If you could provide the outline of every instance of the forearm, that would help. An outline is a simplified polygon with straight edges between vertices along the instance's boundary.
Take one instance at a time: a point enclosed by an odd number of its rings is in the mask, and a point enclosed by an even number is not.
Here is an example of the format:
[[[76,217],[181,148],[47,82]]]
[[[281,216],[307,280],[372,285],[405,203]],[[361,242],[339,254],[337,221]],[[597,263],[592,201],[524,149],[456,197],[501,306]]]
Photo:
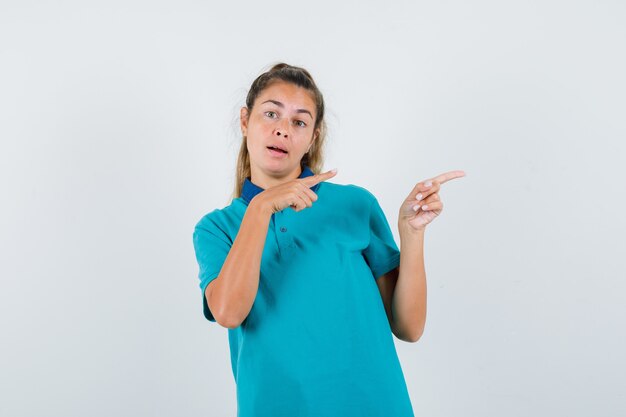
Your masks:
[[[246,210],[236,237],[210,294],[209,304],[216,309],[214,313],[217,321],[231,329],[240,325],[247,316],[251,309],[258,290],[262,255],[267,236],[269,222],[271,218],[271,213],[267,211],[258,199],[253,199]]]
[[[400,234],[401,239],[399,275],[396,284],[392,300],[392,306],[394,325],[399,334],[405,335],[409,340],[416,341],[422,336],[425,325],[427,306],[427,290],[424,260],[424,230],[418,231],[412,229],[402,230]]]

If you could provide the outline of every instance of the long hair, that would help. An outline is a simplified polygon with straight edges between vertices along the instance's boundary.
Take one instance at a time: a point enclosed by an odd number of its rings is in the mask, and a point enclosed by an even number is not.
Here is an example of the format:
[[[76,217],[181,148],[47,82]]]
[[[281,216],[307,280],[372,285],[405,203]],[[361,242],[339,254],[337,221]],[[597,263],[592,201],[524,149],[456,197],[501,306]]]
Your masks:
[[[311,75],[306,69],[281,62],[272,66],[269,70],[258,76],[253,82],[247,94],[246,103],[248,110],[248,115],[251,113],[257,97],[274,82],[281,81],[292,83],[307,90],[312,94],[316,107],[316,118],[313,130],[320,129],[319,135],[313,142],[310,149],[301,159],[301,166],[306,165],[316,174],[320,173],[323,166],[323,150],[327,131],[327,127],[324,117],[325,108],[323,95],[316,85]],[[235,182],[231,199],[240,197],[245,179],[251,177],[251,172],[249,154],[247,147],[247,137],[243,135],[237,160]]]

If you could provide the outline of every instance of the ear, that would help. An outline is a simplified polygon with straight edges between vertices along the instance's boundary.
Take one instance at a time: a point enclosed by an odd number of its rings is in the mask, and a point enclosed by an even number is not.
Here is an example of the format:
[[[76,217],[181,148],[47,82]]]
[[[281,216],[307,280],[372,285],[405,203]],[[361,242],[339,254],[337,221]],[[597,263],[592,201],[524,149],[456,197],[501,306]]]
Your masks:
[[[312,141],[311,142],[311,143],[306,152],[308,153],[315,142],[317,138],[318,134],[317,130],[316,133],[315,133]]]
[[[249,115],[247,107],[243,106],[240,110],[240,127],[242,131],[242,133],[245,137],[247,135],[248,117]]]
[[[320,129],[319,128],[315,130],[312,141],[311,142],[311,146],[310,144],[308,151],[307,149],[307,153],[313,145],[317,139],[319,135],[320,131]]]

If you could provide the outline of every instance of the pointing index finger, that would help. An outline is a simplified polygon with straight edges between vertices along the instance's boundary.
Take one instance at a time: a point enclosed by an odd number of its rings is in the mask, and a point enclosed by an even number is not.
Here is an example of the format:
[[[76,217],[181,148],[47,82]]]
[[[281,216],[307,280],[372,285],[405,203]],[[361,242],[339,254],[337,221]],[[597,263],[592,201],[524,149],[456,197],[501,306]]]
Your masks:
[[[431,179],[438,182],[441,184],[453,179],[463,177],[465,176],[465,172],[461,170],[454,170],[439,175]]]
[[[306,185],[310,188],[311,187],[318,183],[329,179],[336,175],[336,168],[335,170],[331,170],[323,173],[317,174],[303,178],[302,181]]]

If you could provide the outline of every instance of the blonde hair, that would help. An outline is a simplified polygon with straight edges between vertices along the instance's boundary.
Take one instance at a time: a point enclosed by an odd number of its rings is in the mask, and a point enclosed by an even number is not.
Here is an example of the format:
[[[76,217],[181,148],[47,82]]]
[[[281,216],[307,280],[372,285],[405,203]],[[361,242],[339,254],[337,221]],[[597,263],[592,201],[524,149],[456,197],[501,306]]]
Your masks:
[[[312,144],[308,152],[301,158],[301,166],[306,165],[317,175],[323,167],[323,151],[327,130],[324,114],[325,109],[323,95],[317,87],[311,75],[306,69],[284,63],[279,63],[274,65],[267,71],[258,76],[253,82],[247,95],[246,104],[249,116],[253,108],[256,98],[267,88],[275,82],[280,81],[289,82],[306,89],[312,94],[316,108],[316,119],[313,128],[314,133],[319,127],[319,134]],[[244,181],[251,176],[249,153],[247,147],[247,137],[243,135],[237,160],[235,182],[231,200],[241,196]]]

